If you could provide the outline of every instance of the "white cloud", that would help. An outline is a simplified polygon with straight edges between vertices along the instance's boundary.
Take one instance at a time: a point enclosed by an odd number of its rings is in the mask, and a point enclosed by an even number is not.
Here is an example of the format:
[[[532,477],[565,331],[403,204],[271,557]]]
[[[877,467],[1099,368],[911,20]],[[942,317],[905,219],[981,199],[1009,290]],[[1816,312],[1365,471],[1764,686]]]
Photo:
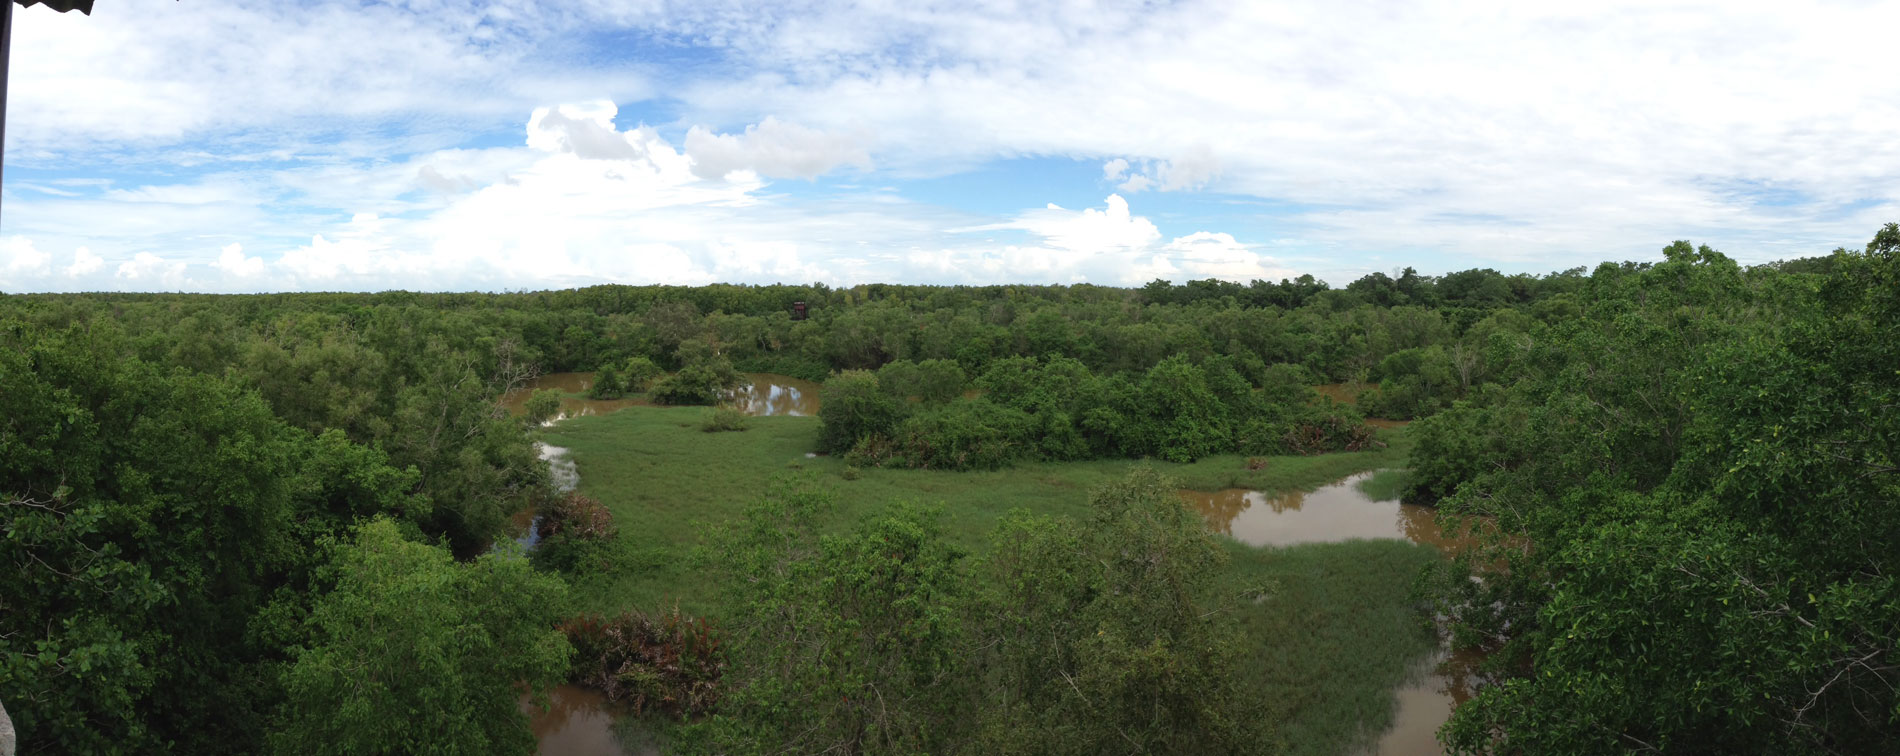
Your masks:
[[[260,275],[264,269],[264,261],[258,257],[247,257],[243,253],[241,244],[233,243],[222,248],[219,257],[212,266],[230,275],[249,278]]]
[[[92,249],[65,270],[74,281],[136,263],[140,251],[187,266],[189,281],[233,281],[213,252],[242,243],[239,264],[263,287],[510,287],[649,280],[794,277],[828,280],[1123,280],[1142,271],[1225,276],[1318,263],[1339,270],[1384,269],[1413,257],[1542,271],[1654,253],[1667,240],[1690,237],[1753,261],[1856,244],[1900,209],[1900,79],[1883,75],[1900,6],[1616,2],[1578,7],[1523,5],[1480,12],[1450,1],[1369,8],[1325,2],[1021,4],[1004,13],[979,5],[688,2],[525,4],[517,0],[441,0],[389,4],[129,1],[88,18],[21,8],[17,15],[8,163],[78,173],[8,188],[7,230],[51,250]],[[998,211],[992,197],[919,205],[904,180],[950,174],[1013,158],[1075,159],[1119,195],[1099,208]],[[830,182],[770,189],[772,179],[834,175],[846,168],[896,192],[850,194]],[[51,264],[6,251],[7,285],[57,285]],[[1120,199],[1188,191],[1138,216]],[[524,139],[494,147],[494,140],[533,111]],[[1090,175],[1035,198],[1073,196]],[[623,108],[654,125],[620,129]],[[1269,225],[1275,258],[1249,232]]]
[[[87,247],[76,247],[73,263],[63,270],[68,278],[76,278],[89,275],[101,269],[104,264],[103,259],[90,251]]]
[[[1154,188],[1164,191],[1196,190],[1204,188],[1221,174],[1221,163],[1206,144],[1196,144],[1173,160],[1143,160],[1138,172],[1132,171],[1128,160],[1117,158],[1104,167],[1107,180],[1114,181],[1125,173],[1129,176],[1117,187],[1132,193]],[[1113,175],[1109,175],[1109,168],[1114,168]]]
[[[6,274],[6,281],[20,281],[45,274],[51,258],[49,254],[38,249],[29,238],[18,236],[11,236],[0,242],[0,274]]]
[[[1171,240],[1166,248],[1172,262],[1192,278],[1210,277],[1233,281],[1268,280],[1297,277],[1298,273],[1268,257],[1255,252],[1247,245],[1239,243],[1230,234],[1201,231]]]
[[[737,171],[749,171],[765,177],[813,179],[843,164],[869,168],[871,161],[859,137],[828,133],[781,121],[769,115],[757,124],[746,128],[743,134],[716,134],[698,125],[689,130],[684,141],[685,153],[694,160],[694,173],[702,178],[717,179]]]
[[[448,0],[367,4],[343,2],[285,3],[268,0],[239,0],[212,5],[153,0],[125,0],[86,16],[25,7],[15,14],[9,141],[19,150],[114,152],[208,135],[243,135],[237,144],[221,144],[211,159],[253,147],[267,151],[311,146],[307,137],[356,128],[351,121],[408,121],[420,115],[436,125],[470,126],[497,116],[513,117],[538,103],[588,94],[634,99],[650,89],[635,60],[597,56],[572,44],[571,32],[597,24],[583,6],[529,6],[514,0]],[[462,136],[437,133],[435,146],[458,142]]]
[[[186,277],[187,263],[166,259],[148,252],[138,252],[132,260],[121,263],[116,270],[115,277],[131,283],[132,287],[141,290],[182,290],[194,288],[194,282]]]

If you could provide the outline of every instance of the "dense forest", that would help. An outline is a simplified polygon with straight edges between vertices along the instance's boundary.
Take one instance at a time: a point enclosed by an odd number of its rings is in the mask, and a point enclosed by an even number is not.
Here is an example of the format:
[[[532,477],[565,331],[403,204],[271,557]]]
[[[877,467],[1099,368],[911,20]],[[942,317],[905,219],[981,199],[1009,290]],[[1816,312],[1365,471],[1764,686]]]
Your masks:
[[[1089,526],[1073,530],[1029,514],[1006,521],[979,555],[942,536],[940,509],[904,503],[844,529],[819,526],[829,493],[792,477],[708,537],[733,609],[710,619],[643,605],[615,618],[578,613],[567,596],[575,572],[624,553],[582,545],[616,532],[603,506],[554,487],[534,436],[554,396],[511,416],[498,400],[542,373],[597,372],[596,396],[642,395],[659,404],[714,404],[748,372],[825,382],[815,448],[866,468],[984,471],[1028,463],[1323,454],[1382,444],[1364,419],[1414,420],[1406,498],[1491,524],[1488,544],[1419,575],[1419,622],[1443,619],[1456,644],[1485,651],[1490,683],[1443,731],[1452,749],[1473,753],[1876,753],[1900,736],[1900,226],[1887,225],[1865,249],[1751,268],[1680,241],[1657,263],[1611,263],[1538,277],[1473,270],[1438,276],[1373,274],[1338,289],[1316,280],[1155,282],[1138,289],[1079,286],[623,286],[502,294],[13,294],[0,297],[0,565],[0,696],[30,753],[527,752],[534,746],[516,699],[565,679],[620,690],[680,723],[674,747],[704,753],[1253,753],[1284,746],[1235,676],[1246,650],[1224,606],[1261,598],[1212,579],[1227,553],[1148,467],[1091,493]],[[530,507],[549,514],[547,540],[530,561],[509,544],[509,517]]]

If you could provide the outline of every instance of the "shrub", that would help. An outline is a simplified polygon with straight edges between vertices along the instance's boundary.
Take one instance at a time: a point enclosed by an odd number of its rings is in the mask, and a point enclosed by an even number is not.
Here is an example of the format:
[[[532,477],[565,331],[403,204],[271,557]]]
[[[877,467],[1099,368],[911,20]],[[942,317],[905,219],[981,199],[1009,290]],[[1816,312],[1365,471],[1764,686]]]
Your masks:
[[[721,360],[711,364],[688,365],[672,375],[661,380],[652,388],[651,397],[656,403],[670,405],[713,405],[725,398],[726,391],[744,381],[725,361]]]
[[[889,436],[903,418],[906,407],[881,389],[876,375],[866,371],[845,371],[825,382],[819,416],[820,420],[819,445],[821,452],[840,453],[851,451],[864,437],[878,435]]]
[[[599,370],[588,392],[589,399],[618,399],[625,395],[625,386],[612,365],[604,365]]]
[[[999,468],[1019,456],[1032,421],[1023,412],[998,406],[982,398],[960,401],[918,413],[901,424],[895,434],[896,451],[912,466],[917,468],[960,470]]]
[[[734,432],[747,430],[748,425],[747,414],[735,408],[722,406],[714,409],[707,413],[700,425],[700,429],[705,432]]]
[[[644,356],[636,356],[629,359],[625,366],[624,388],[627,393],[636,393],[643,392],[649,389],[655,379],[662,375],[664,371],[650,359]]]
[[[541,425],[557,415],[560,409],[560,392],[553,389],[541,389],[533,392],[530,397],[524,404],[525,421],[531,425]]]
[[[707,714],[719,700],[726,661],[722,634],[708,618],[684,616],[677,607],[656,618],[635,610],[612,617],[585,615],[565,621],[560,627],[575,650],[570,678],[574,683],[600,689],[610,700],[629,703],[636,713],[659,712],[680,717]]]
[[[611,538],[617,533],[611,512],[597,500],[579,493],[571,491],[553,501],[543,515],[538,530],[541,539],[564,537],[582,540],[602,540]]]

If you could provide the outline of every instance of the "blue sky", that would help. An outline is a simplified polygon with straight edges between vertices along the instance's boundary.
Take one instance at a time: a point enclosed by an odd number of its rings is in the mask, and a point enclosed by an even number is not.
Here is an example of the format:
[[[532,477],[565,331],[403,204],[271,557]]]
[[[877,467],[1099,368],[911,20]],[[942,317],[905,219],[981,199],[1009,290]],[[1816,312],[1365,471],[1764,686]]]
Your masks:
[[[1276,279],[1310,273],[1337,284],[1410,265],[1430,275],[1474,267],[1542,273],[1608,260],[1653,259],[1667,242],[1688,237],[1751,263],[1862,245],[1882,223],[1900,219],[1900,85],[1885,36],[1900,24],[1896,3],[1602,3],[1546,8],[1524,3],[816,2],[431,0],[348,2],[113,0],[90,16],[17,8],[0,222],[0,291],[510,290],[620,283],[1141,283],[1154,278]]]

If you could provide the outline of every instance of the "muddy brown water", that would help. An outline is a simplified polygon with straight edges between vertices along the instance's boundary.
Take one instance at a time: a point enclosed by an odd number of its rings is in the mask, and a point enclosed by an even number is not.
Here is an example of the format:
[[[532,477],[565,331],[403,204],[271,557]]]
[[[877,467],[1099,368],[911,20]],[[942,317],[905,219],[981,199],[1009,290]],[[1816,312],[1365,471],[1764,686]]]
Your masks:
[[[1275,546],[1381,538],[1404,539],[1454,553],[1475,544],[1469,532],[1446,532],[1437,523],[1433,509],[1392,500],[1374,500],[1359,488],[1373,473],[1359,473],[1313,491],[1271,494],[1239,488],[1212,492],[1182,490],[1179,494],[1201,513],[1212,530],[1254,546]],[[1437,729],[1448,719],[1453,708],[1471,696],[1479,654],[1452,653],[1442,649],[1410,671],[1407,682],[1394,691],[1397,704],[1392,727],[1380,735],[1370,753],[1393,756],[1444,753],[1434,736]]]
[[[1445,534],[1436,522],[1433,508],[1388,501],[1374,501],[1363,493],[1358,486],[1373,473],[1358,473],[1313,491],[1269,494],[1247,489],[1229,489],[1212,492],[1184,490],[1179,493],[1200,512],[1214,531],[1254,546],[1285,546],[1303,543],[1334,542],[1356,539],[1395,538],[1433,546],[1453,553],[1472,544],[1463,534]]]
[[[821,384],[778,374],[748,373],[746,385],[733,391],[725,405],[735,407],[752,416],[816,416],[820,406]],[[510,415],[525,414],[525,403],[535,390],[553,389],[568,393],[583,394],[592,387],[596,373],[591,372],[549,373],[503,395],[499,402]],[[605,400],[563,395],[557,414],[542,425],[548,426],[572,417],[606,414],[634,406],[652,406],[646,398],[629,398]]]
[[[1447,651],[1443,649],[1415,666],[1408,681],[1395,690],[1397,706],[1391,727],[1382,734],[1368,753],[1393,756],[1416,754],[1443,754],[1443,749],[1436,739],[1436,731],[1449,717],[1456,706],[1462,704],[1474,695],[1478,677],[1477,669],[1484,657],[1476,651]]]
[[[739,409],[752,416],[816,416],[819,411],[822,387],[819,383],[777,374],[753,373],[745,375],[751,382],[746,386],[736,390],[725,404]]]
[[[549,691],[549,708],[544,712],[525,695],[520,702],[521,710],[529,715],[530,724],[538,743],[537,751],[544,756],[658,756],[659,751],[647,744],[623,744],[615,734],[614,719],[621,711],[598,691],[574,685],[560,685]]]
[[[592,372],[577,372],[573,373],[554,373],[540,376],[522,387],[505,393],[501,399],[501,404],[511,416],[525,414],[525,402],[536,390],[549,389],[583,394],[591,388],[596,374]],[[542,424],[546,426],[572,417],[605,414],[629,407],[651,404],[644,399],[619,399],[611,400],[589,399],[583,397],[563,396],[556,415]]]

